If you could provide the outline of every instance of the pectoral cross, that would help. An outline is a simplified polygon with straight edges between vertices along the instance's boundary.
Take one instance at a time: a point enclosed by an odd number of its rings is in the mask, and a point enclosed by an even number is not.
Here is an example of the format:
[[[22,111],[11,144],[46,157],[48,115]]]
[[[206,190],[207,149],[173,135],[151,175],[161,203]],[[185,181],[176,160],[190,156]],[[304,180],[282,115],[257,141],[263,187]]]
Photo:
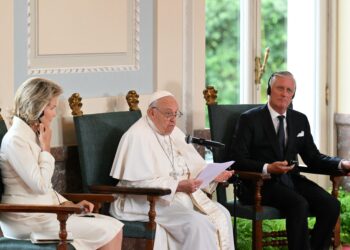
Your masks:
[[[173,171],[169,173],[169,176],[173,177],[175,181],[176,179],[177,181],[177,177],[180,175],[175,171]]]

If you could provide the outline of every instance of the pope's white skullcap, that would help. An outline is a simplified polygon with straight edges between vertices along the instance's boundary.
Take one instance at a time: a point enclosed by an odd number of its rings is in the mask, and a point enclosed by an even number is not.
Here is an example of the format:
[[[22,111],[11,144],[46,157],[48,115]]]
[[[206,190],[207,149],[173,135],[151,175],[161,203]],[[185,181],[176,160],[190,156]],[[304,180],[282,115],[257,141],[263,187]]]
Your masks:
[[[167,96],[171,96],[173,97],[175,96],[171,93],[167,91],[163,90],[160,90],[155,92],[150,96],[148,104],[149,106],[155,101],[159,99]]]

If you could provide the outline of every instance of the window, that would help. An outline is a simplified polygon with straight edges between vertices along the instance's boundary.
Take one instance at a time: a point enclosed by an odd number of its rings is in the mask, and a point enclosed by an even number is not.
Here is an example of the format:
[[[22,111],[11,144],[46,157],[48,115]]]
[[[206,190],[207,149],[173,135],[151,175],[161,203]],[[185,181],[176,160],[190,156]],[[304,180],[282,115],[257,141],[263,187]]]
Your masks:
[[[297,80],[297,93],[293,101],[294,107],[307,115],[316,141],[317,143],[321,132],[325,128],[324,119],[326,114],[324,100],[327,75],[325,64],[327,57],[327,12],[328,6],[326,1],[279,0],[206,0],[206,85],[213,85],[218,91],[218,103],[223,104],[248,103],[266,103],[267,99],[266,91],[268,79],[272,72],[283,70],[290,70]],[[271,48],[264,75],[261,80],[261,85],[255,85],[255,58],[259,56],[262,63],[266,47]],[[208,128],[208,122],[206,118],[206,125]]]
[[[206,84],[213,86],[218,90],[218,102],[223,104],[238,103],[240,102],[240,0],[206,0]]]
[[[270,52],[264,75],[263,76],[261,81],[260,102],[265,104],[267,101],[267,95],[265,90],[267,89],[268,80],[271,74],[276,71],[287,70],[287,36],[288,4],[288,0],[262,0],[261,3],[261,56],[262,58],[265,52],[265,48],[270,47]]]

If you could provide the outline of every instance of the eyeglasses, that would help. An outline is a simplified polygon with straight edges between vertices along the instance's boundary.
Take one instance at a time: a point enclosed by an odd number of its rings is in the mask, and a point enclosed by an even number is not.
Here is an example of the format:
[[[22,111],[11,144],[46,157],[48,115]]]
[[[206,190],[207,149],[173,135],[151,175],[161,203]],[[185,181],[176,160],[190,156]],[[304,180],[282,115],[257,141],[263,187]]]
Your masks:
[[[168,111],[162,111],[157,107],[153,107],[153,108],[158,110],[164,117],[168,119],[175,118],[181,118],[183,115],[184,114],[180,111],[175,112],[175,113]]]

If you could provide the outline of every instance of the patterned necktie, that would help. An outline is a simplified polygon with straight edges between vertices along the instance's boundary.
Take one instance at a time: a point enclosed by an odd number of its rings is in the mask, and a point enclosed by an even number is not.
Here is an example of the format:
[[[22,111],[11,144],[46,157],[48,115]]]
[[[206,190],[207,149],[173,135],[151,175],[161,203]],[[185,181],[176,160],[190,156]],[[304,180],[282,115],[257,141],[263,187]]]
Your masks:
[[[284,120],[285,116],[281,115],[279,117],[278,115],[279,123],[278,131],[277,133],[280,151],[281,152],[282,160],[284,160],[285,146],[285,137],[284,124]],[[285,174],[281,174],[280,179],[283,184],[291,188],[295,187],[294,186],[293,182],[289,174],[287,173]]]

